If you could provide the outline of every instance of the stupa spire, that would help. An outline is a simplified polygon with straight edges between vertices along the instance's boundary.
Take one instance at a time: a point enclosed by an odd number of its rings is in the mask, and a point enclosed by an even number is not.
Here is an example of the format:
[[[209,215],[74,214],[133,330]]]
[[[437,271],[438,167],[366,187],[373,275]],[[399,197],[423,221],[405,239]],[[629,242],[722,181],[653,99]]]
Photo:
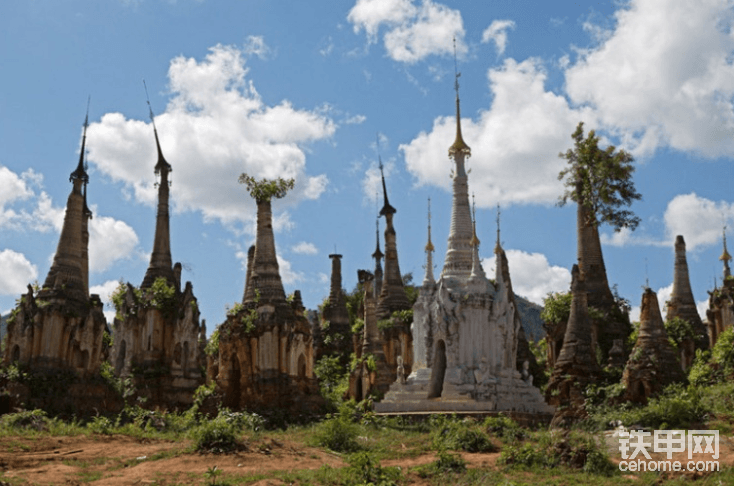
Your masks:
[[[158,159],[154,169],[155,174],[161,176],[158,185],[158,202],[155,233],[153,250],[149,266],[140,288],[150,288],[158,277],[164,277],[169,285],[177,285],[179,279],[175,278],[170,247],[169,187],[168,174],[172,169],[164,157],[161,149],[153,112],[148,95],[147,87],[143,80],[150,117],[153,127],[157,150]]]
[[[486,279],[486,275],[481,264],[479,256],[479,249],[480,241],[477,236],[476,229],[476,209],[474,195],[472,195],[472,223],[473,233],[472,238],[470,241],[472,248],[472,269],[470,279],[473,280],[482,280]]]
[[[460,74],[456,65],[456,52],[455,55],[455,79],[456,101],[457,132],[456,139],[449,149],[449,156],[456,163],[453,180],[453,195],[451,224],[444,266],[442,272],[442,278],[457,278],[461,280],[467,279],[471,273],[473,257],[471,243],[473,236],[473,226],[468,197],[468,180],[465,168],[465,159],[471,155],[470,149],[461,136],[460,115],[459,86],[458,78]]]
[[[428,211],[427,218],[428,224],[427,239],[427,243],[425,247],[426,257],[426,263],[425,267],[426,271],[425,276],[423,281],[423,285],[426,286],[431,285],[435,283],[433,272],[433,266],[432,255],[434,250],[434,246],[431,240],[431,200],[429,196],[428,201]]]
[[[79,180],[84,184],[88,183],[89,179],[85,163],[85,153],[86,133],[88,126],[88,116],[91,97],[89,97],[88,100],[87,109],[83,129],[83,136],[78,165],[74,172],[70,173],[70,181]]]
[[[384,256],[380,249],[379,226],[379,216],[376,220],[376,249],[372,256],[375,260],[374,279],[374,291],[375,297],[379,297],[382,287],[383,273],[381,261]]]
[[[732,258],[730,254],[729,254],[727,250],[726,239],[726,226],[724,226],[723,231],[723,252],[719,259],[719,260],[723,261],[724,269],[724,278],[731,276],[731,272],[729,262]]]

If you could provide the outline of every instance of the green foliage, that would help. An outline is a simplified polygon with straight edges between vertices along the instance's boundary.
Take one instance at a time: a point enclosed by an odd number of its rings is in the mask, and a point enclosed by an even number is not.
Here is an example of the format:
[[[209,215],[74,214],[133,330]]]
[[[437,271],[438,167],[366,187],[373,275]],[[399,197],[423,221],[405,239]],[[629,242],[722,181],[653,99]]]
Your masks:
[[[696,334],[691,323],[690,322],[679,317],[675,317],[666,321],[664,325],[669,339],[672,340],[675,348],[680,348],[680,345],[687,339],[696,340]]]
[[[259,181],[243,172],[238,178],[238,182],[246,185],[249,193],[258,203],[270,201],[273,198],[279,199],[285,196],[289,190],[293,189],[294,185],[294,178],[286,179],[281,178],[271,179],[264,178]]]
[[[349,371],[341,364],[339,356],[324,356],[316,362],[314,366],[314,374],[318,377],[321,395],[325,398],[332,408],[336,408],[337,404],[341,402],[341,398],[347,390],[348,384]]]
[[[412,308],[398,311],[394,311],[391,316],[393,320],[397,320],[404,324],[409,324],[413,322],[413,315],[414,313]]]
[[[194,441],[194,447],[196,451],[204,453],[225,454],[234,452],[241,446],[237,436],[238,429],[232,421],[228,421],[226,417],[219,415],[215,419],[202,421],[200,425],[192,430],[191,434]]]
[[[150,288],[144,291],[145,297],[144,299],[148,306],[155,308],[167,315],[172,315],[175,311],[177,306],[176,291],[175,287],[173,285],[169,285],[164,277],[158,277]]]
[[[725,379],[734,373],[734,327],[729,327],[720,334],[712,351],[711,360],[714,365],[720,370]]]
[[[91,421],[87,423],[87,427],[91,432],[103,435],[111,435],[115,428],[115,424],[112,420],[107,417],[103,416],[94,416]]]
[[[209,356],[214,356],[218,355],[219,351],[219,346],[220,332],[218,325],[212,334],[209,339],[205,347],[205,353]]]
[[[490,433],[500,438],[504,443],[513,443],[525,439],[528,435],[525,429],[519,426],[519,424],[505,415],[501,415],[494,417],[487,417],[483,423],[483,427]]]
[[[558,203],[561,207],[571,200],[587,208],[588,220],[586,224],[596,226],[601,223],[610,224],[616,232],[624,228],[634,230],[641,220],[631,211],[623,208],[631,205],[633,201],[641,199],[641,195],[636,191],[632,177],[635,169],[633,156],[623,150],[616,151],[614,145],[603,149],[599,147],[599,139],[593,130],[589,131],[588,136],[584,139],[583,122],[580,122],[572,135],[575,147],[558,156],[567,160],[568,166],[558,174],[558,179],[563,181],[566,188]]]
[[[702,386],[702,385],[729,381],[734,375],[734,328],[730,327],[719,335],[716,343],[711,351],[702,352],[701,350],[697,350],[695,360],[689,372],[689,379],[692,384]]]
[[[113,345],[113,339],[111,334],[105,330],[103,333],[103,341],[102,339],[103,348],[111,349]]]
[[[217,486],[217,477],[223,472],[215,464],[214,466],[210,466],[204,474],[205,478],[209,480],[209,486]]]
[[[391,318],[387,318],[389,319],[382,319],[377,321],[377,326],[378,330],[383,331],[385,331],[390,329],[394,327],[395,323],[393,319]]]
[[[587,434],[575,431],[567,432],[563,434],[556,432],[544,432],[536,433],[535,441],[521,444],[508,446],[503,449],[497,462],[504,465],[509,469],[553,469],[562,466],[578,469],[591,474],[606,476],[612,476],[617,474],[617,468],[609,459],[608,455],[599,442],[603,441]]]
[[[323,421],[316,430],[314,436],[317,445],[328,448],[337,452],[357,452],[361,447],[357,441],[358,429],[357,425],[351,422],[347,414],[340,413]]]
[[[389,467],[383,468],[377,460],[367,452],[360,452],[350,455],[347,460],[349,464],[348,473],[348,478],[346,484],[351,485],[393,486],[397,485],[402,477],[399,468],[395,467]]]
[[[36,409],[37,410],[24,411],[3,415],[0,419],[0,426],[3,428],[10,428],[18,430],[37,431],[37,432],[48,431],[51,424],[51,422],[45,411]]]
[[[126,400],[135,394],[135,388],[131,378],[126,378],[116,377],[113,366],[107,361],[103,361],[100,366],[100,375],[104,382],[114,390],[125,400]]]
[[[697,349],[693,363],[689,371],[688,378],[691,385],[698,386],[703,386],[715,382],[715,372],[710,363],[711,354],[711,350],[705,350]]]
[[[351,329],[353,334],[360,334],[363,332],[364,326],[364,320],[360,318],[356,318],[353,323]]]
[[[432,435],[432,445],[435,450],[463,450],[469,452],[496,452],[497,448],[491,442],[485,433],[477,428],[473,422],[468,420],[459,420],[455,416],[449,417],[442,415],[435,415],[431,417],[431,423],[433,430]]]
[[[550,292],[544,299],[544,308],[541,314],[541,319],[548,324],[554,326],[568,321],[570,314],[572,296],[570,292]]]

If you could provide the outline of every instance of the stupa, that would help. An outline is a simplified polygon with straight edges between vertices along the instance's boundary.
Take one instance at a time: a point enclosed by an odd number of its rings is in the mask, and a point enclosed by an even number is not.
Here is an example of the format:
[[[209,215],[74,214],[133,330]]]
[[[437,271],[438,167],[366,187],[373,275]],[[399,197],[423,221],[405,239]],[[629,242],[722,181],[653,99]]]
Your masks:
[[[414,310],[412,371],[406,380],[397,379],[381,402],[375,404],[375,411],[385,413],[414,412],[492,412],[496,411],[542,413],[550,414],[554,409],[545,403],[539,390],[532,385],[532,377],[517,370],[516,362],[521,323],[514,299],[507,260],[498,238],[496,246],[496,285],[487,278],[479,260],[479,242],[468,199],[468,179],[464,160],[471,155],[471,149],[462,139],[458,77],[456,73],[456,138],[448,153],[456,164],[453,180],[453,202],[450,231],[444,265],[440,277],[435,282],[432,273],[432,246],[430,239],[426,247],[427,258],[426,273]]]

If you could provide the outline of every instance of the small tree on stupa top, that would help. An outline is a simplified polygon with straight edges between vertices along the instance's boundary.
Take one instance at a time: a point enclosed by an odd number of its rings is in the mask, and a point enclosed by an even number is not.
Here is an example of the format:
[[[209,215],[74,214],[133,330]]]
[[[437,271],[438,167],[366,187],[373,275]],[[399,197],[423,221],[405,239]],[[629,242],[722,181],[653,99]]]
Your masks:
[[[274,198],[279,199],[284,197],[288,191],[294,188],[294,178],[285,179],[281,178],[271,179],[264,178],[259,180],[243,172],[238,178],[238,182],[246,185],[247,189],[250,194],[258,203],[270,201]]]
[[[634,170],[634,156],[623,150],[618,151],[611,145],[605,149],[599,148],[599,138],[592,129],[584,139],[583,122],[580,122],[572,136],[574,143],[573,148],[559,154],[559,157],[566,159],[569,165],[559,173],[558,180],[564,180],[565,189],[563,195],[559,198],[558,205],[562,206],[571,200],[585,207],[587,219],[585,223],[594,227],[601,223],[606,223],[613,227],[616,232],[624,228],[635,230],[641,220],[632,211],[623,208],[631,205],[633,201],[641,199],[641,195],[636,191],[632,177]]]

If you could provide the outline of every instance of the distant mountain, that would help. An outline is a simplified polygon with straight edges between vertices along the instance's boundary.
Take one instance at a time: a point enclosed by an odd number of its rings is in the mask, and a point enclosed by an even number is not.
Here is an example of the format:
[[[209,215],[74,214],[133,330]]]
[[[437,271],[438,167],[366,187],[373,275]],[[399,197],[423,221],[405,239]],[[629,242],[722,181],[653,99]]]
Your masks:
[[[546,332],[543,326],[543,322],[540,315],[543,310],[542,306],[533,303],[522,297],[515,295],[516,302],[526,337],[530,341],[538,341],[546,336]]]

